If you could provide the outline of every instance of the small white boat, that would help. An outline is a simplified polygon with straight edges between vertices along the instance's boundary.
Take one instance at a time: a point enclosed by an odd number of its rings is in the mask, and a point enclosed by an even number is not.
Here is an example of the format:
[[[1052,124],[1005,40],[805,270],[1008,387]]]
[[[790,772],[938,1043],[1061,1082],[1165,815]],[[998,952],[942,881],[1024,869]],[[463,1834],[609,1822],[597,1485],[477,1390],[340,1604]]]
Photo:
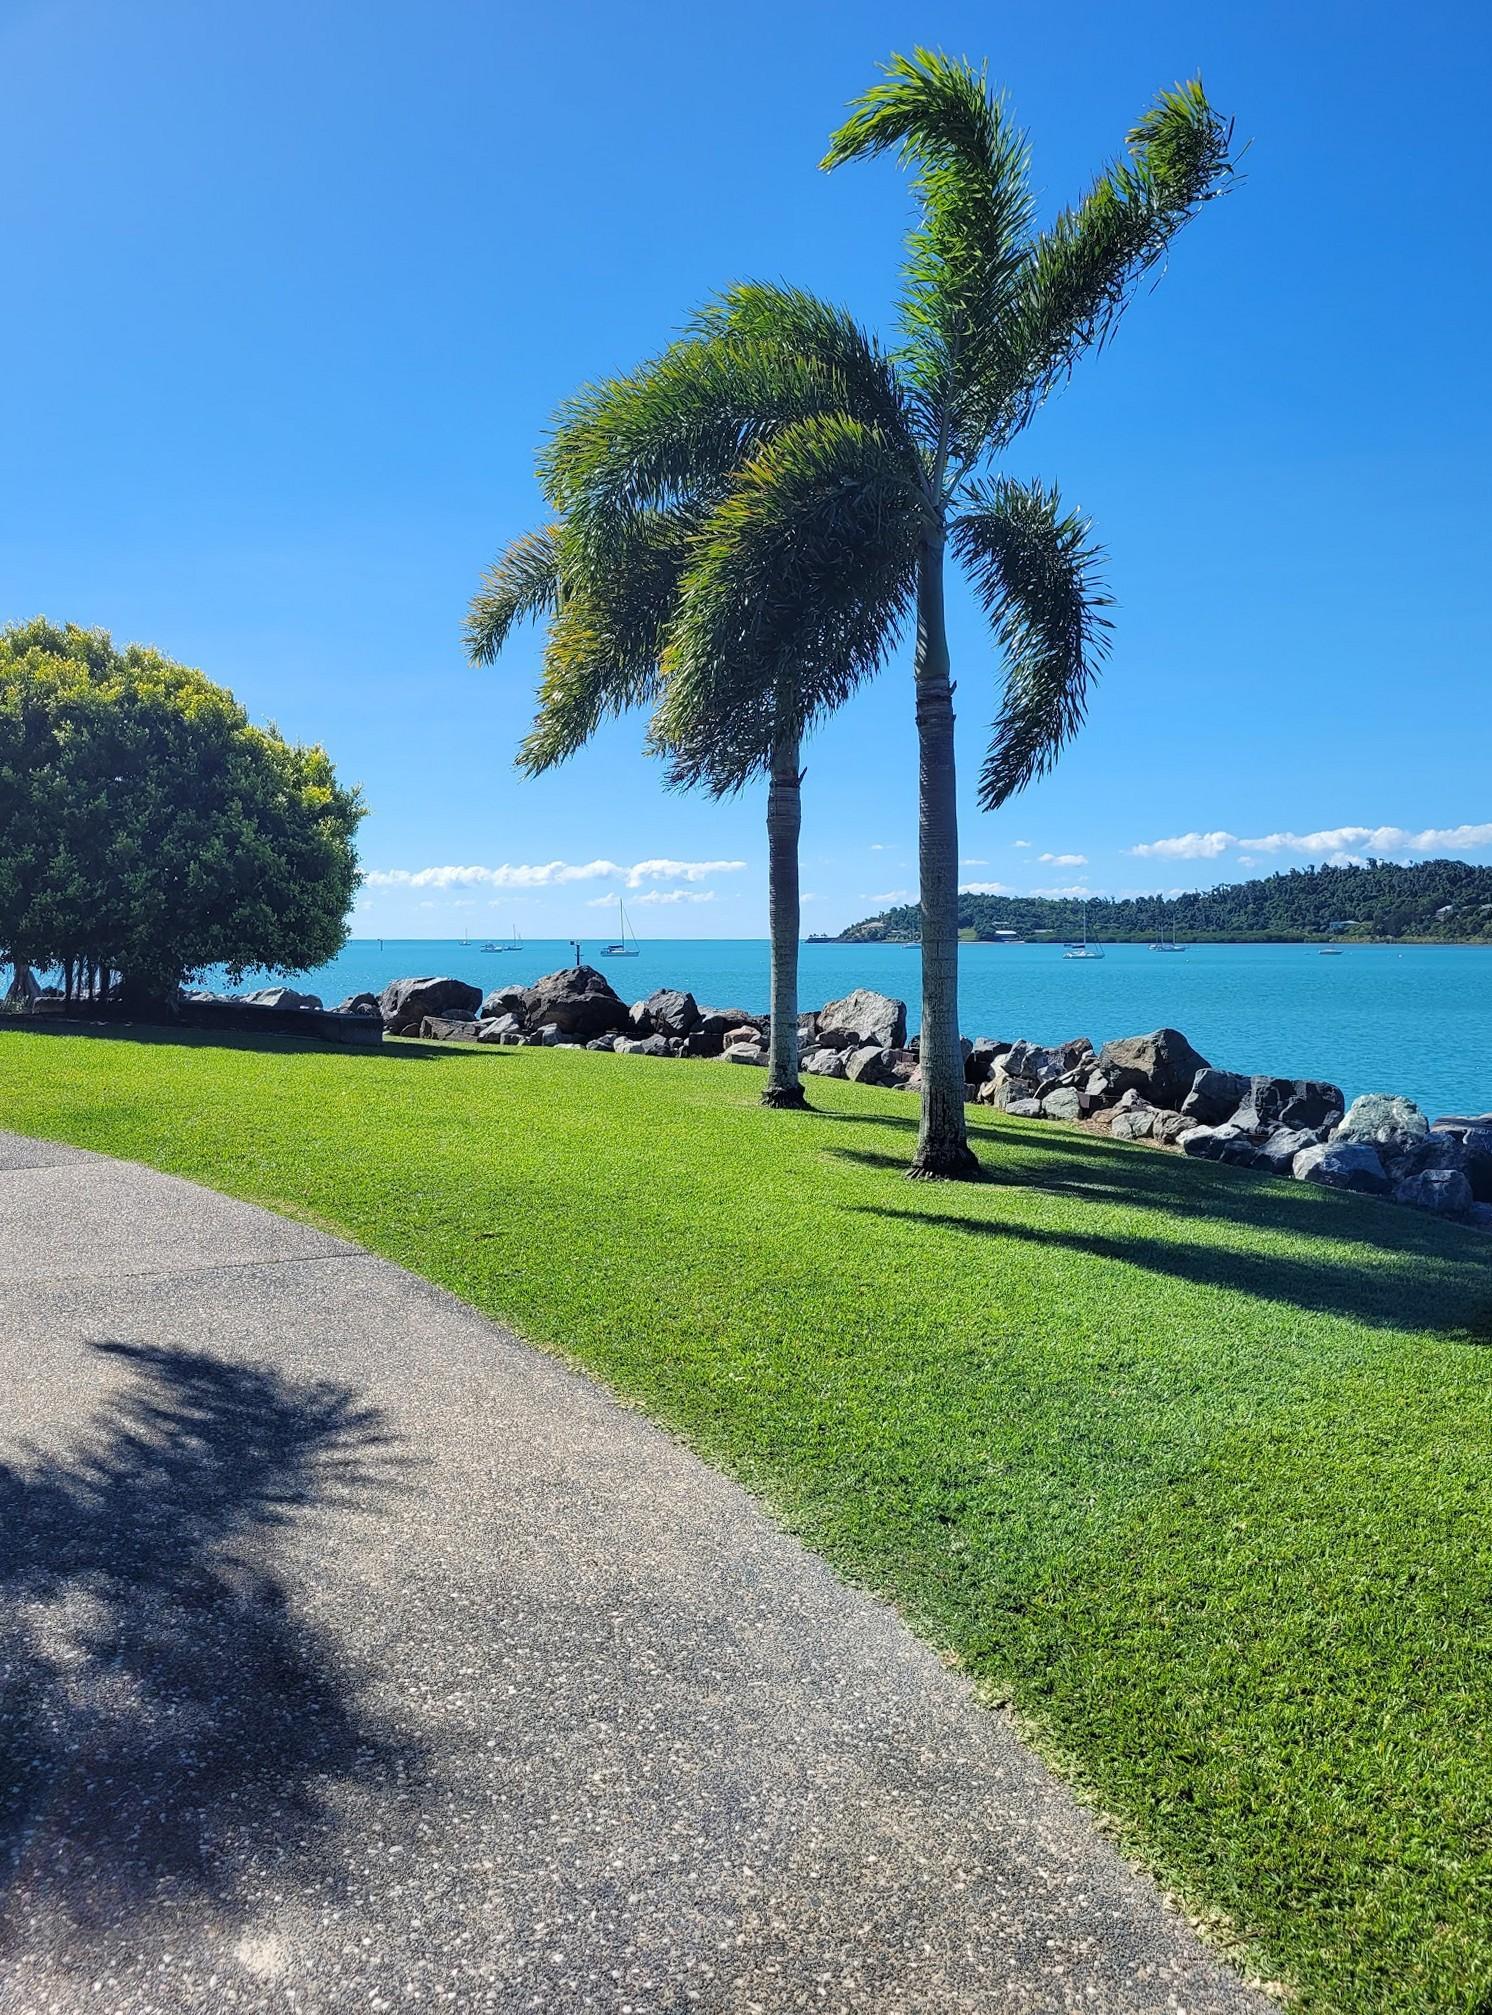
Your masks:
[[[618,899],[620,929],[618,941],[602,946],[600,950],[600,956],[610,958],[634,958],[639,956],[635,935],[630,934],[630,926],[622,899]]]
[[[1085,898],[1083,913],[1083,932],[1081,941],[1065,950],[1063,955],[1066,960],[1101,960],[1106,956],[1101,949],[1089,947],[1086,929],[1086,916],[1087,902]]]

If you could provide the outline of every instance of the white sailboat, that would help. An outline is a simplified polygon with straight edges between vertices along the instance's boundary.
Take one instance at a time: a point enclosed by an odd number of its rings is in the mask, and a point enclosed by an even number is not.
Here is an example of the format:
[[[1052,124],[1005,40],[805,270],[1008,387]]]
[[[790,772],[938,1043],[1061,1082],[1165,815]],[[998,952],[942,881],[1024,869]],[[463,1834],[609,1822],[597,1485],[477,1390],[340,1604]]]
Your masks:
[[[1087,936],[1087,898],[1083,902],[1083,915],[1082,936],[1080,944],[1068,948],[1063,955],[1065,960],[1101,960],[1106,956],[1101,949],[1089,946]]]
[[[619,917],[619,940],[601,947],[600,956],[611,958],[634,958],[639,955],[635,935],[630,935],[630,926],[622,899],[618,898]]]

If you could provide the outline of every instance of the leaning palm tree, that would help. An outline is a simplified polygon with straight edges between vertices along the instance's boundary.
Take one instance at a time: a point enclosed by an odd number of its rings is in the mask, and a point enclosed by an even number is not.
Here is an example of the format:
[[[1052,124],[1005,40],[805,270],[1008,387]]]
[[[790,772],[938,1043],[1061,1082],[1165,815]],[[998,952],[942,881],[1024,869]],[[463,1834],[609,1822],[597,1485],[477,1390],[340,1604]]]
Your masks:
[[[777,657],[741,698],[690,678],[691,661],[671,652],[672,631],[694,560],[718,537],[740,474],[743,447],[792,419],[841,409],[849,389],[827,366],[748,341],[723,328],[677,345],[639,373],[587,390],[562,413],[548,457],[552,495],[570,515],[513,543],[488,573],[469,610],[466,641],[473,662],[490,662],[521,619],[547,619],[544,672],[534,727],[519,751],[520,768],[537,775],[577,752],[607,715],[653,704],[652,745],[669,759],[669,783],[729,795],[760,776],[767,779],[771,1009],[765,1105],[804,1107],[798,1052],[799,842],[803,736],[835,702],[834,682],[821,683],[801,653]],[[597,497],[555,471],[627,459],[643,437],[669,460],[652,502]]]
[[[1229,134],[1196,81],[1162,95],[1129,136],[1127,153],[1045,231],[1034,230],[1026,142],[980,70],[926,51],[893,60],[830,143],[828,168],[895,149],[914,172],[920,217],[909,239],[900,346],[889,359],[846,317],[801,293],[767,287],[736,288],[702,318],[693,341],[663,360],[614,424],[598,427],[583,405],[557,437],[545,471],[552,498],[593,536],[678,497],[697,458],[712,455],[734,471],[686,555],[663,661],[668,680],[710,718],[729,700],[750,722],[794,665],[807,663],[834,704],[884,664],[905,624],[914,623],[922,963],[921,1120],[911,1175],[935,1179],[979,1174],[967,1141],[957,1014],[957,836],[952,691],[943,594],[949,549],[968,573],[1004,657],[1004,692],[980,777],[980,804],[992,810],[1045,771],[1080,724],[1109,628],[1089,526],[1049,489],[1002,474],[998,459],[1082,353],[1111,334],[1137,283],[1230,173]],[[730,354],[751,361],[724,386],[710,380]]]
[[[728,724],[701,719],[683,692],[665,696],[659,667],[676,603],[690,520],[679,512],[652,516],[642,537],[634,521],[629,541],[614,543],[609,567],[598,567],[593,549],[557,525],[520,537],[498,558],[470,605],[465,638],[472,663],[491,663],[516,624],[528,618],[550,622],[545,675],[534,725],[519,751],[519,767],[537,776],[579,750],[607,715],[657,703],[649,742],[668,759],[667,781],[676,788],[702,787],[716,797],[735,793],[764,768],[769,778],[767,817],[771,992],[767,1079],[761,1102],[771,1108],[805,1108],[798,1045],[799,836],[801,827],[801,721],[793,688],[779,685],[763,764],[755,751],[732,747]]]

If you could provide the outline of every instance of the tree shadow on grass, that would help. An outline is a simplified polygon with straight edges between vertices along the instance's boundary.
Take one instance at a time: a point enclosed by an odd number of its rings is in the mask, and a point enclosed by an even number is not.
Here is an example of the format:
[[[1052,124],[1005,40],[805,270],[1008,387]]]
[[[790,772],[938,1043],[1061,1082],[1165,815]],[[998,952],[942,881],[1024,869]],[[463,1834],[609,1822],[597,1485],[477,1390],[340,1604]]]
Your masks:
[[[267,1537],[317,1509],[371,1511],[404,1468],[381,1414],[344,1385],[287,1379],[275,1371],[174,1348],[108,1341],[90,1346],[124,1365],[132,1379],[62,1454],[31,1449],[0,1467],[0,1947],[39,1950],[71,1962],[100,1947],[136,1950],[143,1924],[162,1916],[180,1932],[185,1905],[208,1905],[215,1921],[232,1920],[250,1869],[273,1890],[296,1890],[324,1869],[335,1795],[345,1786],[388,1787],[418,1765],[418,1755],[360,1702],[361,1684],[265,1560]]]
[[[1470,1243],[1464,1259],[1451,1254],[1442,1240],[1437,1249],[1427,1252],[1413,1239],[1401,1249],[1411,1263],[1390,1269],[1347,1259],[1308,1259],[1277,1246],[1248,1250],[1184,1234],[1173,1238],[1068,1231],[976,1216],[919,1203],[904,1209],[868,1204],[846,1206],[850,1211],[980,1239],[1030,1245],[1133,1266],[1197,1287],[1227,1289],[1255,1298],[1288,1304],[1312,1314],[1350,1318],[1369,1326],[1438,1333],[1452,1340],[1480,1346],[1492,1346],[1492,1274],[1481,1251]],[[1391,1240],[1380,1239],[1383,1249],[1394,1250]]]
[[[1482,1234],[1382,1200],[1188,1158],[1139,1143],[1121,1143],[1042,1121],[1005,1129],[987,1124],[970,1127],[970,1141],[983,1160],[985,1180],[995,1189],[1004,1186],[1091,1203],[1158,1211],[1171,1218],[1234,1223],[1257,1231],[1316,1238],[1445,1261],[1451,1245],[1462,1245],[1468,1269],[1479,1260],[1492,1267],[1492,1243]],[[870,1115],[869,1121],[908,1129],[908,1156],[866,1148],[831,1146],[832,1156],[872,1169],[904,1174],[916,1126],[890,1116]]]
[[[242,1030],[216,1030],[188,1025],[63,1022],[54,1024],[25,1017],[0,1017],[0,1033],[102,1042],[125,1041],[152,1046],[279,1053],[353,1059],[435,1061],[508,1054],[504,1047],[490,1043],[444,1042],[415,1038],[390,1038],[374,1044],[344,1043],[310,1035]]]

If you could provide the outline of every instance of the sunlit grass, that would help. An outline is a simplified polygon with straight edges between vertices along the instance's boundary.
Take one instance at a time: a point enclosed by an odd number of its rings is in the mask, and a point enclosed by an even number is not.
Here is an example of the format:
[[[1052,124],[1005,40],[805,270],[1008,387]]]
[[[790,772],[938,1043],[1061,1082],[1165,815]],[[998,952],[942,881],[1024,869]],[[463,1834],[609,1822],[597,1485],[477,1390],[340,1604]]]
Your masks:
[[[762,1112],[752,1070],[555,1051],[474,1051],[402,1043],[364,1054],[290,1044],[81,1038],[0,1032],[0,1124],[139,1159],[341,1229],[592,1370],[749,1484],[844,1572],[881,1591],[1020,1715],[1160,1874],[1313,2009],[1476,2011],[1492,2004],[1492,1240],[1382,1205],[1202,1165],[1054,1127],[979,1118],[974,1140],[994,1180],[974,1187],[903,1183],[915,1111],[907,1096],[815,1081],[815,1114]]]

